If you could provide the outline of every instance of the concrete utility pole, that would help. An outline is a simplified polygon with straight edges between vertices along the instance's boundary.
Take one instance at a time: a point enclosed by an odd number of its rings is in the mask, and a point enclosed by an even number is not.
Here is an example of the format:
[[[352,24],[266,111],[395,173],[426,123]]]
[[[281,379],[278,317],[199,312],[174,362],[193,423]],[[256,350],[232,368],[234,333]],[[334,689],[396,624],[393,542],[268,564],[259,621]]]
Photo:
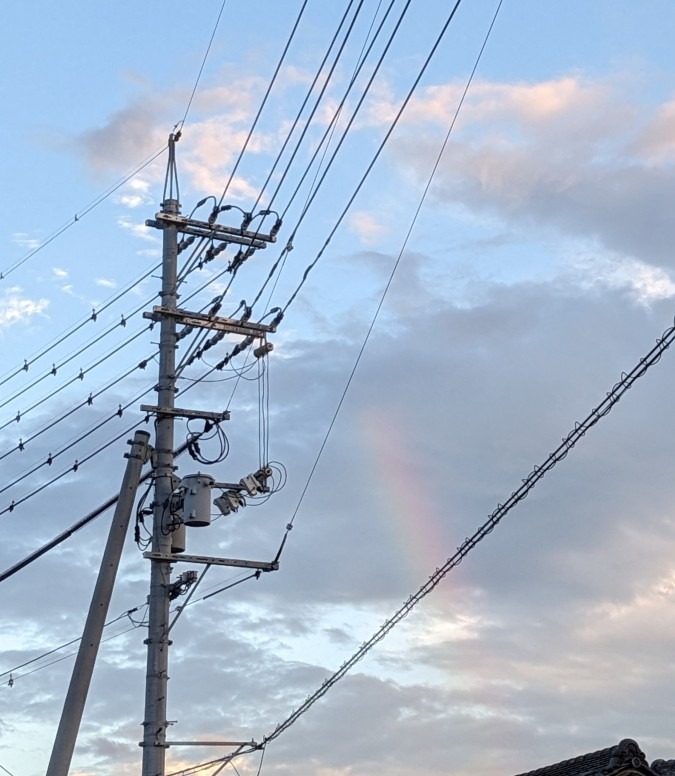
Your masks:
[[[196,581],[197,573],[193,571],[180,576],[177,582],[171,583],[171,565],[179,561],[206,566],[221,565],[250,568],[260,572],[277,570],[279,561],[266,562],[184,555],[185,544],[179,539],[186,526],[207,526],[210,522],[212,488],[220,489],[225,494],[214,502],[226,514],[245,502],[242,493],[253,495],[269,491],[267,480],[273,471],[267,466],[235,483],[217,483],[208,475],[186,475],[181,482],[174,474],[174,418],[198,419],[217,424],[229,418],[229,411],[213,412],[176,408],[175,403],[177,325],[199,328],[240,336],[244,339],[232,352],[241,352],[257,339],[262,344],[252,352],[256,358],[266,357],[272,347],[266,340],[266,334],[275,331],[276,321],[269,325],[249,322],[246,315],[240,320],[219,317],[214,314],[194,313],[177,308],[177,281],[178,233],[220,244],[212,250],[211,258],[231,244],[239,245],[239,252],[230,262],[229,269],[233,272],[256,250],[273,241],[282,222],[279,217],[269,235],[247,230],[254,216],[246,212],[240,228],[217,224],[218,213],[231,210],[231,206],[215,207],[207,222],[181,216],[174,146],[181,135],[177,133],[169,138],[169,157],[161,211],[145,224],[163,231],[163,250],[161,304],[143,316],[160,322],[160,344],[157,406],[141,405],[141,410],[156,415],[152,551],[143,553],[151,562],[151,574],[148,617],[147,662],[143,749],[142,776],[164,776],[166,749],[170,746],[205,745],[205,742],[168,741],[166,736],[170,614],[170,603],[186,581],[188,587]],[[241,742],[209,742],[219,746],[246,746]],[[257,215],[270,215],[269,210]]]
[[[151,574],[148,617],[147,662],[144,727],[143,742],[143,776],[161,776],[165,773],[168,661],[168,649],[171,642],[168,637],[169,622],[171,565],[169,560],[156,560],[151,563]],[[160,340],[158,394],[158,410],[156,419],[155,464],[155,476],[152,550],[165,558],[171,555],[172,538],[169,523],[171,518],[167,505],[173,490],[174,458],[174,421],[176,326],[175,318],[164,314],[160,320]],[[175,311],[177,298],[177,226],[169,220],[162,223],[163,243],[161,306],[168,311]],[[169,140],[169,158],[161,213],[170,216],[179,216],[180,207],[175,158],[175,137],[172,133]]]
[[[143,464],[147,460],[149,434],[144,431],[136,431],[131,449],[127,455],[128,461],[97,580],[65,701],[46,776],[67,776],[71,762],[105,622],[134,502]]]

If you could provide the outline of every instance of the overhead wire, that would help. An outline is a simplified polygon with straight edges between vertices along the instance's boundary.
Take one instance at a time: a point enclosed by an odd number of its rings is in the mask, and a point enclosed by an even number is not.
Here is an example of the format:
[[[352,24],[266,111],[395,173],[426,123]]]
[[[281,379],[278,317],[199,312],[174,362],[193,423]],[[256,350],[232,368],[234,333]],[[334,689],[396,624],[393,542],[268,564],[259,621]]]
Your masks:
[[[354,72],[329,122],[293,192],[282,211],[282,218],[285,217],[292,203],[298,194],[318,155],[326,142],[327,138],[332,135],[350,94],[378,39],[397,0],[390,1],[372,39],[367,45],[365,52],[362,50]],[[409,8],[411,0],[407,0],[377,62],[353,112],[349,126],[345,128],[342,141],[347,134],[367,95],[387,53],[395,38]],[[304,219],[305,210],[311,203],[306,203],[301,215]],[[299,222],[292,231],[292,236],[299,226]],[[278,193],[278,187],[273,196],[273,200]],[[339,145],[334,155],[339,151]]]
[[[136,428],[140,421],[137,418],[133,424],[86,455],[76,460],[73,465],[59,473],[49,480],[41,484],[18,499],[14,500],[6,507],[0,510],[0,516],[11,513],[19,506],[58,481],[71,474],[77,472],[85,464],[97,456],[106,449]],[[146,422],[150,419],[146,416]]]
[[[125,372],[119,377],[109,382],[105,387],[90,393],[87,399],[82,401],[69,409],[35,433],[19,441],[18,445],[0,454],[0,460],[17,451],[23,450],[26,444],[72,415],[77,410],[92,404],[94,399],[101,395],[138,369],[145,369],[149,360],[154,357],[156,353],[143,359]],[[45,402],[49,400],[66,388],[81,379],[80,374],[85,375],[111,357],[145,331],[152,328],[153,324],[149,324],[126,342],[111,351],[103,358],[88,367],[59,387],[28,407],[26,410],[20,411],[13,417],[0,426],[0,431],[23,419],[34,410],[39,407],[43,407]],[[187,297],[186,302],[200,293],[223,274],[227,270],[223,271],[210,279]],[[16,393],[9,401],[19,397],[24,391]],[[116,323],[116,326],[108,330],[106,334],[120,326]],[[137,312],[147,305],[142,305]],[[60,364],[57,370],[64,364]],[[146,394],[148,389],[142,395]]]
[[[317,181],[320,167],[317,171],[303,207],[288,238],[286,245],[273,265],[252,303],[252,308],[258,302],[269,282],[281,264],[282,270],[288,255],[293,248],[297,233],[335,160],[357,116],[404,19],[412,0],[407,0],[384,47],[367,83],[328,163],[321,174],[321,178]],[[396,1],[391,0],[366,50],[362,51],[354,73],[324,133],[282,213],[283,219],[298,194],[318,155],[323,148],[321,163],[322,166],[328,150],[327,140],[331,141],[343,108],[362,68],[365,64],[375,44]]]
[[[436,39],[415,79],[374,155],[345,206],[328,235],[322,247],[315,258],[307,267],[299,284],[282,309],[284,313],[293,302],[312,270],[321,258],[358,195],[400,119],[411,98],[428,67],[459,7],[463,0],[456,0],[450,13],[442,26]],[[332,160],[335,156],[345,135],[343,134],[333,154]],[[324,180],[328,167],[322,176],[320,183]],[[350,121],[349,127],[356,114],[356,110]]]
[[[499,0],[496,9],[458,103],[421,195],[407,231],[380,297],[357,355],[323,439],[286,530],[286,537],[291,529],[303,502],[326,446],[373,331],[403,256],[444,154],[451,135],[472,83],[502,6],[503,0]]]
[[[47,458],[43,458],[40,463],[34,465],[31,469],[23,471],[21,475],[8,482],[0,485],[0,493],[7,491],[12,487],[31,476],[45,466],[51,466],[55,460],[100,429],[116,417],[121,418],[126,410],[146,395],[151,392],[153,387],[149,386],[131,400],[124,404],[120,404],[117,410],[113,413],[105,417],[93,426],[64,444],[54,452],[50,452]]]
[[[24,438],[21,437],[18,444],[0,454],[0,462],[12,454],[25,449],[28,444],[70,417],[76,412],[86,406],[92,406],[95,399],[130,376],[136,369],[144,369],[152,355],[119,375],[102,388],[95,392],[91,392],[87,398],[69,409],[32,434]],[[148,388],[143,394],[147,393]]]
[[[261,103],[242,147],[233,167],[228,180],[221,195],[218,205],[220,207],[227,193],[254,132],[282,66],[304,13],[308,0],[303,0],[302,4],[291,31],[273,74]]]
[[[96,508],[78,520],[67,529],[39,548],[0,574],[0,583],[6,580],[44,555],[68,539],[77,532],[106,512],[111,507],[115,505],[119,499],[119,494],[115,494],[109,498]],[[184,442],[173,451],[173,457],[178,459],[188,448],[187,442]],[[141,484],[148,480],[153,474],[153,470],[149,469],[145,474],[141,475],[139,482]]]
[[[154,299],[154,295],[133,309],[121,315],[121,320],[112,325],[98,336],[70,354],[57,364],[53,364],[52,368],[31,383],[7,398],[0,404],[0,408],[19,397],[51,375],[56,375],[61,368],[92,347],[113,332],[121,328],[125,328],[131,319],[150,305]],[[83,379],[84,375],[105,361],[107,356],[93,364],[89,366],[73,378],[48,395],[40,400],[40,405],[78,379]],[[148,329],[151,329],[155,325],[151,323],[142,329],[120,346],[110,351],[108,355],[115,355],[121,347],[124,347]],[[214,278],[211,278],[194,292],[187,297],[186,301],[200,293],[225,272],[225,270]],[[183,283],[188,275],[199,267],[193,265],[190,270],[184,273],[178,285]],[[135,282],[115,297],[114,302],[135,286]],[[12,376],[23,371],[28,372],[26,365],[30,362],[25,361],[24,366],[16,370]],[[99,314],[95,309],[88,320],[95,320]],[[58,341],[59,344],[78,329],[74,329]],[[154,267],[142,277],[143,279],[158,268]],[[16,419],[13,418],[10,422],[0,426],[0,431]],[[21,418],[30,410],[18,414]],[[44,355],[48,350],[44,349],[39,355]],[[78,325],[79,329],[86,321]]]
[[[158,264],[148,270],[129,284],[122,290],[115,294],[100,307],[93,309],[91,314],[87,315],[84,319],[74,324],[63,333],[58,336],[30,358],[25,358],[23,365],[9,371],[0,381],[0,387],[14,377],[26,372],[41,358],[70,337],[90,322],[96,322],[99,316],[113,304],[162,266]],[[126,318],[130,318],[134,313],[126,313]]]
[[[335,131],[338,124],[338,120],[350,90],[356,81],[357,77],[382,29],[395,0],[391,1],[371,42],[370,37],[383,1],[379,0],[375,13],[372,20],[348,87],[329,124],[302,176],[290,200],[286,205],[285,213],[299,191],[303,181],[314,163],[319,150],[323,148],[322,154],[318,164],[303,207],[303,212],[308,206],[311,194],[316,190],[318,176],[321,172]],[[252,309],[257,304],[269,283],[274,276],[274,282],[270,291],[265,309],[268,310],[273,296],[289,255],[298,226],[297,224],[295,229],[281,253],[270,269],[267,276],[251,304]],[[304,133],[296,147],[297,152]],[[283,179],[288,171],[288,166],[282,178]],[[279,190],[278,185],[273,198]]]
[[[223,14],[227,0],[223,0],[204,55],[191,93],[183,117],[174,129],[181,131],[185,123],[193,101],[211,49],[213,43]]]
[[[111,328],[100,335],[57,364],[53,364],[52,369],[46,372],[29,384],[0,402],[1,409],[51,376],[56,376],[59,370],[92,347],[112,331],[120,327],[125,328],[126,324],[117,323]],[[103,357],[97,360],[85,368],[81,368],[79,372],[60,386],[56,391],[52,391],[47,397],[40,400],[39,405],[78,380],[82,381],[91,371],[103,363],[152,328],[152,324],[147,324],[109,352]],[[13,422],[17,418],[12,418],[8,423],[0,426],[0,430]],[[24,416],[29,411],[25,411],[19,415]]]
[[[38,656],[23,662],[6,671],[0,672],[0,680],[12,675],[19,670],[52,655],[81,641],[81,637],[77,637],[69,641],[45,652]],[[122,619],[131,615],[148,604],[143,604],[127,610],[111,620],[105,623],[104,627],[108,627]]]
[[[309,88],[278,154],[260,190],[253,208],[254,210],[261,200],[266,189],[276,170],[306,107],[334,46],[351,10],[354,0],[350,0],[328,47],[322,61],[319,65]],[[271,207],[285,179],[296,156],[327,88],[346,45],[352,33],[356,21],[362,9],[364,0],[360,0],[336,55],[313,107],[305,122],[300,138],[296,142],[292,155],[280,177],[274,192],[269,199],[268,207]]]
[[[629,373],[624,374],[602,401],[564,437],[560,445],[544,459],[542,463],[534,468],[505,502],[498,505],[483,524],[457,548],[456,552],[431,574],[426,582],[417,589],[381,627],[312,694],[267,736],[263,739],[266,744],[275,739],[291,726],[359,662],[434,589],[447,574],[458,565],[481,541],[487,537],[508,513],[525,498],[544,476],[562,461],[591,428],[607,415],[640,377],[644,376],[649,369],[658,362],[675,338],[675,326],[668,329],[651,350]]]
[[[83,369],[77,374],[68,379],[58,387],[46,395],[35,401],[26,409],[18,412],[12,417],[0,424],[0,431],[4,429],[16,422],[20,422],[22,418],[34,411],[38,407],[43,408],[45,403],[57,395],[68,387],[79,381],[83,381],[86,376],[136,340],[148,330],[152,328],[152,324],[151,324],[138,331],[126,340]],[[13,399],[18,398],[24,391],[11,398]],[[0,406],[5,406],[6,402],[5,403]]]
[[[119,180],[75,214],[73,218],[66,222],[47,237],[44,242],[30,251],[11,265],[0,272],[0,281],[4,279],[65,232],[77,223],[85,216],[99,205],[166,151],[167,145],[165,144],[134,169]]]
[[[16,676],[12,676],[12,685],[16,680],[21,679],[59,663],[77,654],[77,650],[75,650],[59,657],[50,662],[23,673]],[[132,624],[131,626],[106,638],[102,638],[100,643],[102,644],[112,640],[132,631],[140,626],[136,624]],[[80,641],[82,639],[76,639],[76,641]]]

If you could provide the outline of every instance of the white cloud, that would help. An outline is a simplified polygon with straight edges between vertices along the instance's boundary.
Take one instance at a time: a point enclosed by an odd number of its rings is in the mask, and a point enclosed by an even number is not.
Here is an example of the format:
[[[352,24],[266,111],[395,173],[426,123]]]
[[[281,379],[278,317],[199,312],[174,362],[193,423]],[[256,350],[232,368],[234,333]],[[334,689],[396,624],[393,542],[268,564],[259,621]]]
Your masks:
[[[95,279],[95,284],[99,286],[104,288],[113,289],[117,288],[117,282],[114,280],[102,277]]]
[[[53,267],[52,272],[55,277],[59,279],[64,279],[69,276],[69,272],[63,268]]]
[[[131,209],[152,204],[154,200],[151,190],[151,182],[138,176],[128,181],[123,188],[122,193],[118,195],[117,200],[119,203]]]
[[[612,289],[627,289],[638,303],[648,305],[656,301],[675,296],[675,283],[667,270],[644,263],[635,259],[597,254],[589,254],[572,260],[570,270],[571,274],[583,288],[597,286]]]
[[[373,214],[365,211],[354,211],[349,218],[349,225],[351,230],[356,233],[360,240],[365,245],[373,245],[380,239],[387,230],[385,226],[380,222],[376,218]]]
[[[157,242],[158,240],[154,230],[142,223],[133,222],[126,217],[122,217],[118,218],[117,223],[122,229],[134,236],[148,241]]]
[[[30,237],[26,232],[15,232],[12,236],[12,242],[14,243],[23,249],[31,251],[36,249],[41,245],[40,241],[35,238]]]
[[[669,166],[655,167],[644,137],[666,107],[640,113],[620,84],[596,83],[577,77],[565,77],[552,81],[529,84],[479,83],[472,87],[435,178],[431,193],[434,203],[460,205],[473,215],[482,214],[531,232],[564,234],[566,240],[596,241],[603,250],[660,267],[675,267],[675,227],[668,205],[675,178],[675,169]],[[410,175],[425,183],[440,146],[440,134],[434,126],[447,123],[458,98],[458,86],[445,85],[425,89],[407,112],[404,128],[389,159]]]
[[[49,301],[45,298],[34,299],[24,296],[18,288],[11,288],[0,300],[0,327],[5,328],[22,321],[25,321],[34,316],[43,314],[49,305]]]

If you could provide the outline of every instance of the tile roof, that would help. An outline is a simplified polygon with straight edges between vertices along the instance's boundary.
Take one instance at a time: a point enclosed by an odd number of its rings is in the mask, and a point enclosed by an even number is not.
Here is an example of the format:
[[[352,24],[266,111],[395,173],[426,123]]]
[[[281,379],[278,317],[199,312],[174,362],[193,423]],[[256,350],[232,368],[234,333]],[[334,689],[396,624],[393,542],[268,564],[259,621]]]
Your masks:
[[[643,753],[636,742],[631,739],[624,739],[616,745],[528,772],[517,776],[607,776],[624,771],[641,773],[649,776],[655,772],[650,769]],[[666,776],[667,770],[656,771]]]

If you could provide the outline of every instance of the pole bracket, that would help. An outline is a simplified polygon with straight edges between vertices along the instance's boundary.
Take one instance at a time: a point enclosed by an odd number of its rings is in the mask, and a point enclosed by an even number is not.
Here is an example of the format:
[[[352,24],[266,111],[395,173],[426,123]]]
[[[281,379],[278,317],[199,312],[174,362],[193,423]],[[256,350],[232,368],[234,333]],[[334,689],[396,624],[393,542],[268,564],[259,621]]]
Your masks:
[[[174,309],[164,306],[154,306],[152,312],[144,312],[142,317],[156,321],[166,318],[172,318],[179,324],[229,333],[262,338],[269,333],[275,333],[276,326],[257,323],[222,317],[218,317],[203,313],[190,312],[179,308]]]
[[[280,568],[278,562],[253,561],[245,560],[189,555],[182,553],[180,555],[174,554],[164,554],[156,552],[145,552],[142,557],[155,561],[175,563],[173,562],[185,562],[190,563],[238,567],[243,568],[259,569],[265,572],[276,571]]]
[[[190,410],[188,409],[163,407],[151,405],[141,405],[141,411],[167,417],[181,417],[191,419],[197,419],[210,420],[216,422],[224,421],[230,419],[230,411],[214,412],[199,410]]]

